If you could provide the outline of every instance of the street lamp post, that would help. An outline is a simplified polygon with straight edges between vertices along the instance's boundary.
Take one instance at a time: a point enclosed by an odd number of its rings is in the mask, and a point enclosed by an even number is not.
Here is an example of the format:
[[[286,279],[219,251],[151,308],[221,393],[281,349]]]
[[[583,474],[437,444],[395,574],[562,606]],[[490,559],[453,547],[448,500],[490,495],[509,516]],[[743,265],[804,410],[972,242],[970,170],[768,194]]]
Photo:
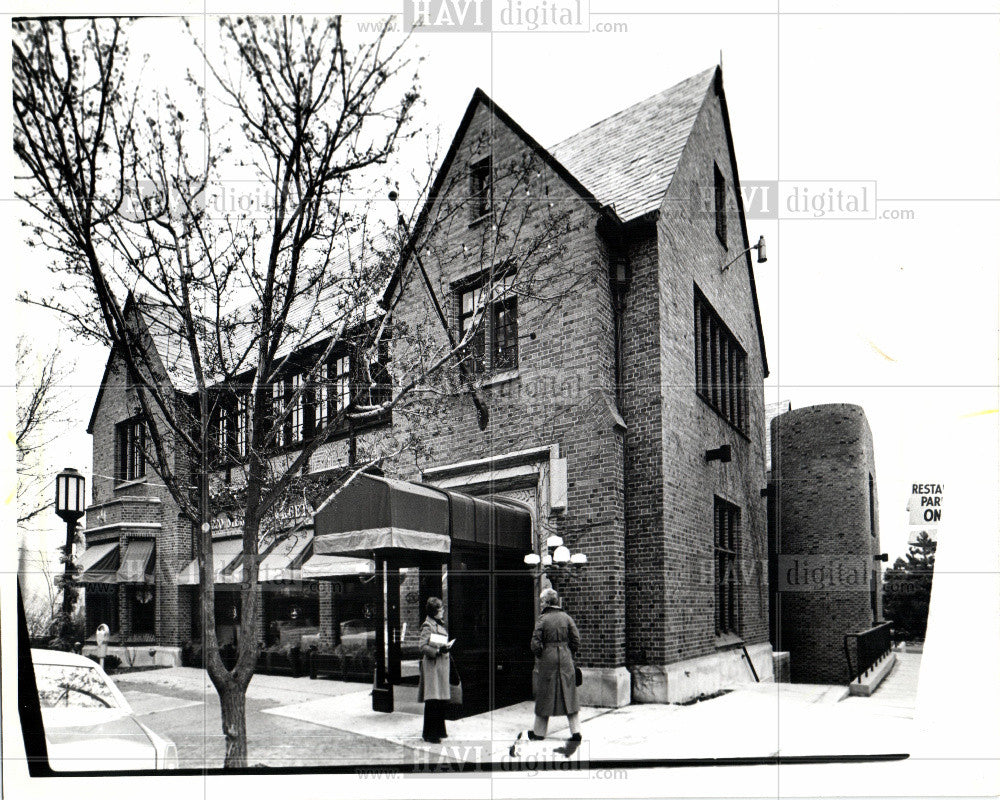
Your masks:
[[[55,508],[57,515],[65,521],[67,526],[66,542],[63,548],[64,558],[62,617],[60,628],[60,638],[65,646],[72,647],[70,640],[72,608],[76,598],[75,569],[73,562],[73,546],[78,522],[85,514],[85,478],[76,469],[67,468],[56,475],[56,487]]]

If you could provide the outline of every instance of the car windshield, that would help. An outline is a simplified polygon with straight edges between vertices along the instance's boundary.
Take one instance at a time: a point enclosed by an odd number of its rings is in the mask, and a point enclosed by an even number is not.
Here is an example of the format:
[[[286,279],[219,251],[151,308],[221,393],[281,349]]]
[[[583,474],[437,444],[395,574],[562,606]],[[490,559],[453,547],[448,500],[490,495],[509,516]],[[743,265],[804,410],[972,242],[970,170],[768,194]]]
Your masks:
[[[116,697],[97,669],[84,666],[35,664],[34,669],[40,704],[43,709],[56,708],[117,708],[118,704]]]

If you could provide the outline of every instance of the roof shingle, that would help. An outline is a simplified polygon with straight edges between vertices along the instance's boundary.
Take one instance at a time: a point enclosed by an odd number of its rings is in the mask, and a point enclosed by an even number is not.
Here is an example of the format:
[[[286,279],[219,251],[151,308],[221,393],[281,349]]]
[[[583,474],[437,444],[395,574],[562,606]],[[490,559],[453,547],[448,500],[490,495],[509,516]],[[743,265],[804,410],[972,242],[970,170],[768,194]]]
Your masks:
[[[717,68],[712,67],[582,130],[550,148],[551,154],[602,203],[612,205],[621,220],[628,221],[658,209],[675,171],[697,115]]]

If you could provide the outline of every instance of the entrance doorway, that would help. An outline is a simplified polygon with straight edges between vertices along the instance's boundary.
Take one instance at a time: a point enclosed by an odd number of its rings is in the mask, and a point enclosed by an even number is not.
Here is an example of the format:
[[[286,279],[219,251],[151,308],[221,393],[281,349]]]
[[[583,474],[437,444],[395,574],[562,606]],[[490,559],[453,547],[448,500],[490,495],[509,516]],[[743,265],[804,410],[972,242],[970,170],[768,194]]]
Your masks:
[[[450,637],[456,639],[453,659],[461,677],[463,686],[463,705],[454,709],[454,717],[480,713],[509,705],[530,698],[533,660],[529,645],[534,623],[533,605],[534,580],[523,564],[523,554],[494,548],[492,557],[488,545],[453,542],[452,558],[447,578],[447,616]]]

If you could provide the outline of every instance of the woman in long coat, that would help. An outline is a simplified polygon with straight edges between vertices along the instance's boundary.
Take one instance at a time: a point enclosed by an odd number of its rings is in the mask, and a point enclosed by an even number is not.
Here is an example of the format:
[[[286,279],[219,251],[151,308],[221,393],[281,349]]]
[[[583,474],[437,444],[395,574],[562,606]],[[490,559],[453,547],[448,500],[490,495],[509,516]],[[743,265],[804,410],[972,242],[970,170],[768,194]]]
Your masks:
[[[427,742],[438,743],[447,736],[445,721],[446,707],[451,697],[451,692],[449,683],[450,659],[447,646],[432,644],[430,640],[432,634],[441,634],[447,639],[447,630],[443,621],[443,603],[439,598],[430,597],[426,605],[427,617],[421,625],[419,640],[421,656],[418,702],[425,702],[423,738]]]
[[[549,716],[567,716],[572,741],[580,741],[582,737],[579,729],[579,707],[576,690],[574,656],[580,646],[580,636],[574,620],[561,609],[558,594],[551,588],[543,591],[540,596],[541,612],[531,639],[531,649],[536,657],[535,676],[535,718],[533,730],[528,732],[529,739],[542,739],[546,736]]]

